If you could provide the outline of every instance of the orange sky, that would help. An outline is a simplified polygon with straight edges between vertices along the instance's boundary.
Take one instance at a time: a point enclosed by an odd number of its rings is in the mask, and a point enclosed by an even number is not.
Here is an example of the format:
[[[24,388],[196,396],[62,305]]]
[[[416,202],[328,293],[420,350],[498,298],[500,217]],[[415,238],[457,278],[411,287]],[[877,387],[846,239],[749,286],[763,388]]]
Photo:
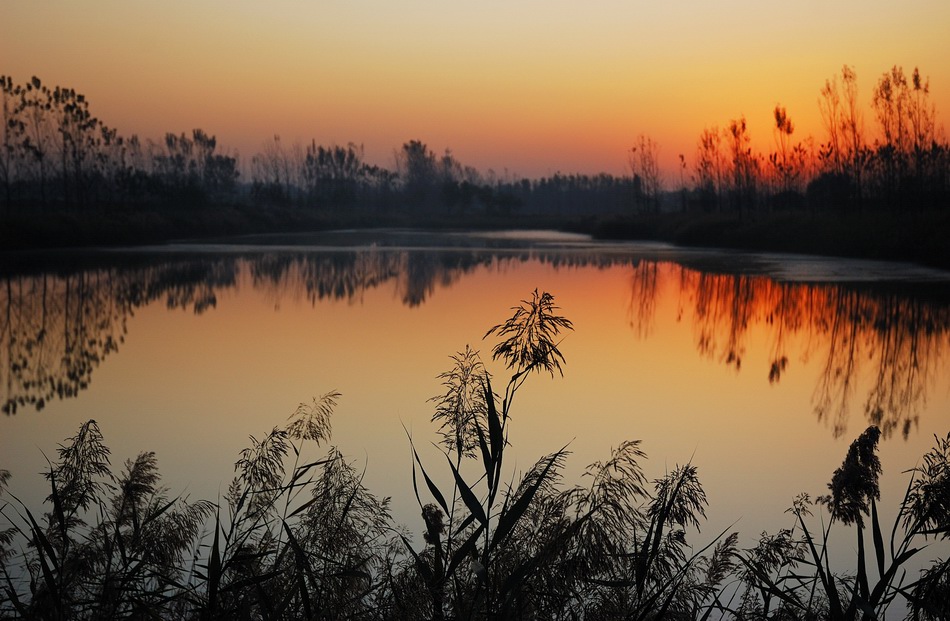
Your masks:
[[[363,143],[370,162],[393,168],[392,152],[408,139],[420,139],[438,153],[448,146],[464,164],[531,177],[558,172],[626,172],[626,151],[643,132],[658,141],[663,165],[672,169],[680,152],[691,161],[700,131],[745,114],[757,149],[772,149],[771,112],[777,102],[785,106],[797,127],[795,137],[824,136],[816,105],[820,87],[845,64],[854,65],[866,107],[876,79],[894,63],[930,75],[932,96],[939,113],[950,110],[950,3],[945,0],[853,0],[786,3],[747,0],[652,2],[633,0],[584,3],[561,1],[483,2],[277,1],[128,2],[124,0],[44,1],[0,4],[0,71],[23,83],[35,74],[48,83],[74,87],[90,99],[95,114],[122,133],[151,138],[202,127],[246,160],[276,133],[284,142]],[[873,114],[865,109],[867,130],[874,130]]]

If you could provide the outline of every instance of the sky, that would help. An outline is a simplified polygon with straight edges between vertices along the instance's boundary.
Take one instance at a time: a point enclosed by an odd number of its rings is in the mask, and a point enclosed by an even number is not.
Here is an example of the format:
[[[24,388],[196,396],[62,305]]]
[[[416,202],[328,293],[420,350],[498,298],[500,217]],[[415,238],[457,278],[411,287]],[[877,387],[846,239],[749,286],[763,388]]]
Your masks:
[[[793,140],[825,137],[818,109],[819,89],[846,64],[855,68],[869,134],[876,129],[869,99],[879,76],[895,64],[928,75],[939,124],[950,107],[950,3],[945,0],[811,0],[778,3],[770,0],[563,1],[305,0],[216,0],[147,2],[134,0],[32,1],[5,0],[0,6],[0,72],[23,84],[35,74],[48,84],[74,88],[88,97],[94,114],[124,135],[160,140],[166,132],[182,133],[198,128],[217,136],[219,146],[247,161],[278,134],[282,144],[362,144],[369,163],[394,168],[393,152],[414,138],[440,154],[449,148],[460,162],[497,175],[537,177],[557,173],[628,173],[628,151],[643,133],[658,143],[661,164],[672,177],[681,152],[691,164],[701,131],[745,116],[756,150],[774,150],[772,111],[777,103],[785,106],[796,128]]]

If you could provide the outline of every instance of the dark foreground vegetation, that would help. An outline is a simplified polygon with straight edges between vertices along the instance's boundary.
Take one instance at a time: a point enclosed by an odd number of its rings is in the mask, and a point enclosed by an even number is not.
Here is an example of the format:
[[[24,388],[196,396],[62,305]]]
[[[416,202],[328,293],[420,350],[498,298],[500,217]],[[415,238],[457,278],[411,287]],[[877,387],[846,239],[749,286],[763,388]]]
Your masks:
[[[94,116],[85,97],[71,88],[49,87],[36,77],[23,85],[0,75],[0,249],[151,243],[177,238],[367,226],[570,228],[612,238],[658,239],[677,243],[908,260],[950,268],[945,239],[950,231],[950,145],[940,129],[926,76],[895,66],[881,75],[873,87],[870,111],[862,110],[856,73],[847,65],[818,91],[825,136],[798,138],[791,115],[781,104],[772,109],[774,151],[755,153],[744,116],[702,130],[694,155],[679,154],[679,170],[664,175],[660,167],[660,145],[642,134],[628,153],[629,176],[556,174],[536,180],[479,171],[460,162],[448,149],[440,156],[416,139],[396,149],[392,170],[366,162],[361,145],[284,144],[277,135],[248,159],[219,149],[217,138],[200,129],[167,135],[158,141],[123,135]]]
[[[642,465],[646,458],[638,440],[623,442],[603,460],[590,465],[580,485],[561,480],[568,449],[554,450],[517,477],[505,464],[515,397],[534,373],[561,374],[565,359],[558,345],[572,323],[558,314],[552,295],[537,292],[485,335],[497,338],[491,358],[504,364],[500,392],[477,353],[469,347],[451,357],[452,367],[440,376],[445,390],[431,400],[445,462],[426,463],[412,446],[411,488],[422,518],[407,529],[392,523],[388,499],[376,496],[362,484],[362,473],[334,447],[314,456],[330,439],[330,417],[340,395],[332,392],[299,407],[284,427],[273,429],[240,453],[227,494],[217,503],[171,496],[162,483],[155,453],[142,453],[114,471],[101,430],[90,420],[61,446],[45,477],[50,492],[42,512],[25,505],[8,492],[9,473],[0,470],[0,617],[39,619],[719,619],[880,619],[892,604],[907,604],[910,619],[944,619],[950,611],[950,561],[934,560],[919,575],[905,576],[907,565],[933,541],[946,539],[950,530],[950,436],[940,438],[912,472],[894,524],[882,526],[878,514],[880,463],[875,451],[881,432],[872,426],[854,441],[822,498],[797,497],[791,505],[790,527],[763,534],[751,548],[741,548],[737,533],[724,532],[694,544],[708,502],[695,465],[687,462],[650,481]],[[832,530],[851,530],[856,546],[854,559],[831,558],[827,545]],[[830,569],[844,564],[853,568],[842,575]]]

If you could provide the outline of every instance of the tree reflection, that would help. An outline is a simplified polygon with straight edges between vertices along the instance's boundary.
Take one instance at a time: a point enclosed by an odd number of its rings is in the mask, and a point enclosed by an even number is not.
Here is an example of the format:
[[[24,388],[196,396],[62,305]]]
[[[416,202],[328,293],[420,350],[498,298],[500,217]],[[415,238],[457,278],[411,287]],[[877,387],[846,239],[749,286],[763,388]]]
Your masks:
[[[217,292],[222,289],[235,287],[239,270],[236,262],[227,260],[214,260],[212,261],[190,262],[163,269],[149,270],[147,275],[152,277],[146,280],[149,286],[146,296],[140,303],[146,303],[154,299],[165,297],[168,309],[190,309],[197,315],[217,306]]]
[[[41,411],[51,400],[75,397],[90,384],[93,372],[108,355],[117,351],[127,332],[127,322],[136,308],[164,296],[168,308],[190,308],[197,314],[215,306],[217,289],[234,286],[236,272],[233,262],[212,261],[156,266],[140,269],[92,268],[64,274],[48,272],[32,275],[4,276],[0,290],[0,360],[0,384],[3,388],[1,410],[7,414],[14,414],[21,408],[29,406]]]
[[[6,277],[0,299],[3,315],[0,325],[3,363],[0,369],[5,395],[1,406],[4,413],[13,414],[21,407],[30,406],[41,409],[53,398],[73,397],[89,385],[93,369],[110,353],[116,351],[125,334],[125,319],[127,315],[124,300],[111,294],[116,284],[114,274],[106,272],[85,272],[58,278],[47,274],[36,277]]]
[[[265,290],[273,300],[275,307],[279,307],[285,296],[295,301],[305,300],[314,305],[319,301],[327,299],[358,301],[366,291],[371,290],[392,279],[397,278],[400,272],[399,258],[395,253],[368,251],[359,253],[349,252],[330,253],[318,257],[288,254],[266,255],[250,263],[250,271],[254,288]]]
[[[816,328],[827,327],[826,361],[815,395],[815,406],[818,417],[831,419],[836,436],[844,433],[851,400],[855,391],[855,378],[864,371],[868,374],[870,387],[864,401],[864,413],[868,422],[879,427],[886,436],[898,431],[905,439],[918,421],[920,412],[926,404],[927,391],[935,383],[948,342],[948,328],[950,313],[946,305],[895,294],[875,295],[836,287],[827,292],[828,302]]]
[[[652,333],[656,309],[658,278],[658,263],[649,261],[635,261],[633,265],[633,274],[630,280],[631,286],[629,321],[631,326],[640,338],[648,337]]]
[[[278,308],[284,296],[307,300],[312,304],[325,299],[359,301],[365,292],[392,281],[405,305],[412,307],[423,304],[438,286],[448,286],[478,266],[495,261],[493,253],[452,253],[367,250],[308,254],[277,253],[247,256],[165,258],[155,265],[94,267],[63,273],[52,270],[31,274],[17,274],[0,277],[0,407],[5,414],[13,414],[27,406],[41,411],[51,400],[75,397],[91,383],[93,371],[110,354],[117,351],[126,336],[128,319],[141,307],[161,299],[169,309],[189,309],[197,315],[215,308],[222,291],[237,288],[243,271],[247,271],[252,287],[267,292]]]
[[[831,313],[816,313],[816,318],[813,322],[814,327],[827,336],[827,351],[814,395],[815,412],[820,420],[831,420],[835,437],[840,437],[845,430],[858,367],[859,333],[861,327],[859,306],[861,299],[851,291],[836,291],[826,303]]]
[[[460,278],[477,267],[490,264],[496,259],[492,253],[446,253],[435,251],[401,251],[371,249],[367,250],[310,254],[284,254],[266,255],[248,262],[254,288],[265,290],[278,308],[285,296],[295,301],[305,300],[313,305],[326,299],[360,302],[365,293],[390,282],[394,283],[402,303],[410,307],[420,306],[432,295],[437,287],[449,287]]]
[[[726,278],[713,274],[705,274],[699,273],[689,293],[694,300],[694,330],[697,335],[697,347],[702,355],[719,358],[723,362],[740,370],[745,349],[745,340],[753,309],[752,302],[755,296],[753,279],[745,276],[737,276]]]
[[[763,379],[778,384],[793,365],[810,361],[820,368],[812,399],[815,415],[839,437],[846,432],[849,414],[863,403],[864,417],[888,436],[897,432],[906,438],[917,423],[931,387],[935,384],[949,343],[950,307],[944,299],[930,299],[914,293],[847,286],[780,283],[763,276],[726,274],[626,254],[580,249],[571,251],[524,248],[455,248],[451,250],[374,247],[314,252],[275,251],[249,254],[107,258],[94,265],[63,271],[60,266],[0,276],[0,407],[8,415],[28,406],[40,410],[52,400],[75,397],[90,384],[94,369],[124,342],[128,320],[138,308],[160,300],[170,309],[184,309],[199,314],[215,309],[222,292],[245,285],[262,292],[278,309],[285,299],[314,305],[326,299],[362,303],[367,292],[390,285],[403,305],[414,308],[477,269],[499,269],[533,260],[561,269],[627,266],[631,271],[628,322],[639,338],[649,338],[655,329],[659,300],[666,295],[677,295],[677,319],[690,325],[699,354],[740,371],[752,350],[768,346]],[[752,333],[766,335],[767,344],[752,343]]]
[[[819,421],[829,423],[836,438],[847,432],[847,422],[859,387],[865,379],[869,385],[863,408],[867,423],[878,426],[886,437],[896,432],[906,438],[916,425],[930,388],[935,383],[950,340],[950,309],[946,303],[896,292],[883,292],[840,285],[814,285],[778,282],[759,276],[707,273],[669,264],[658,273],[679,287],[680,298],[686,300],[698,353],[740,370],[752,328],[764,328],[768,334],[769,348],[767,377],[770,384],[779,382],[793,358],[819,360],[820,371],[813,396],[814,411]],[[650,281],[659,265],[635,265],[631,288],[630,322],[639,333],[653,321],[657,284]],[[790,351],[793,342],[798,343],[799,352]]]
[[[917,422],[920,408],[925,404],[927,387],[934,383],[938,370],[935,361],[939,359],[945,346],[947,313],[945,309],[938,315],[928,306],[914,300],[890,298],[875,319],[878,338],[874,345],[879,354],[879,363],[875,371],[876,382],[865,403],[865,411],[869,420],[887,433],[898,426],[905,437]],[[908,403],[915,406],[902,416]]]

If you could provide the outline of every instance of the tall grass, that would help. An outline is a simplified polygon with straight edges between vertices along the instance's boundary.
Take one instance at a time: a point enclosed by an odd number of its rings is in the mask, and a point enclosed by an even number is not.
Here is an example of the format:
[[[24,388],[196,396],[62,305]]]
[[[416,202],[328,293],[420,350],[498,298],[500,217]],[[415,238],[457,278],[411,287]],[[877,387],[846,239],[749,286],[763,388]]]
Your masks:
[[[900,599],[914,619],[947,619],[950,596],[950,563],[937,559],[915,577],[904,569],[929,543],[950,533],[950,435],[939,439],[912,474],[894,525],[885,532],[878,515],[880,463],[875,452],[880,433],[873,426],[855,441],[818,504],[828,514],[815,526],[816,503],[803,494],[790,508],[793,526],[761,537],[752,548],[740,549],[738,533],[722,532],[693,545],[709,505],[695,464],[686,462],[651,480],[642,466],[647,458],[638,440],[621,442],[604,460],[589,465],[579,481],[567,484],[563,477],[569,447],[550,452],[520,475],[507,466],[514,398],[535,373],[563,374],[562,338],[573,328],[548,293],[535,292],[485,335],[498,338],[491,358],[504,366],[494,377],[471,346],[451,357],[451,368],[440,376],[443,391],[432,400],[442,458],[424,462],[410,436],[412,490],[421,518],[407,529],[393,523],[387,498],[379,498],[363,485],[363,473],[329,443],[338,393],[331,392],[297,407],[285,424],[250,442],[238,457],[226,495],[214,502],[170,495],[162,484],[155,454],[143,453],[116,469],[96,421],[87,422],[59,448],[45,475],[50,494],[37,514],[8,490],[9,473],[0,469],[0,617],[31,619],[726,619],[879,619]],[[853,529],[857,543],[854,573],[833,573],[828,542],[833,528]]]

